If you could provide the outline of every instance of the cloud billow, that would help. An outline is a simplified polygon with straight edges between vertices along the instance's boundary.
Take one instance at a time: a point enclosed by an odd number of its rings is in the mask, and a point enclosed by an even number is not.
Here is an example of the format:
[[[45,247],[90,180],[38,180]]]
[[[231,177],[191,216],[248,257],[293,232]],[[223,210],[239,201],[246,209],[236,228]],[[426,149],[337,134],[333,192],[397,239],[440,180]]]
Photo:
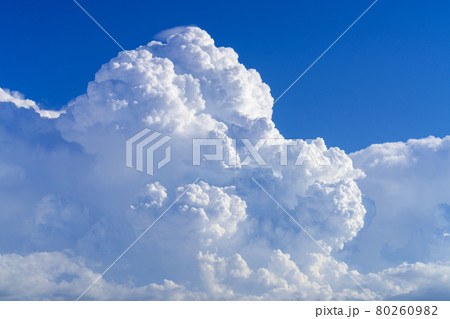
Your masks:
[[[335,256],[343,253],[361,237],[366,211],[361,190],[376,202],[388,206],[373,183],[377,165],[383,165],[377,173],[410,157],[407,151],[374,161],[371,148],[349,156],[337,148],[328,148],[320,137],[313,142],[319,153],[328,159],[327,166],[310,161],[300,166],[279,164],[279,156],[266,144],[259,149],[268,161],[266,166],[253,165],[230,167],[220,162],[207,162],[195,168],[191,163],[192,138],[221,138],[228,153],[243,154],[242,144],[232,144],[237,139],[276,139],[286,144],[292,142],[282,136],[271,119],[272,95],[256,70],[246,69],[232,48],[215,47],[214,40],[204,31],[195,27],[185,27],[168,34],[165,42],[153,41],[134,50],[123,52],[101,67],[85,93],[71,101],[60,114],[45,117],[44,111],[15,93],[0,91],[16,98],[0,99],[0,111],[7,115],[0,120],[6,124],[26,118],[30,127],[46,127],[46,131],[38,130],[34,136],[14,132],[7,127],[0,130],[0,143],[5,150],[14,138],[16,147],[0,153],[0,199],[4,205],[4,216],[11,216],[0,226],[9,236],[1,250],[0,293],[6,299],[76,299],[114,259],[184,191],[184,195],[114,268],[84,296],[88,299],[283,299],[368,299],[367,295],[296,225],[250,178],[255,178],[283,207],[311,233],[324,250]],[[440,271],[447,271],[448,265],[431,256],[429,260],[411,260],[409,265],[390,266],[382,258],[376,272],[359,273],[353,264],[340,263],[376,298],[392,298],[413,293],[429,287]],[[151,177],[125,166],[125,141],[144,128],[172,137],[172,161]],[[441,194],[426,207],[441,208],[434,218],[447,220],[445,195]],[[424,272],[428,279],[407,284],[405,277]],[[28,200],[23,202],[3,185],[12,185]],[[297,139],[298,145],[289,149],[295,154],[306,141]],[[22,230],[16,234],[6,230],[8,223]],[[28,290],[28,282],[36,279],[43,282]],[[31,153],[37,160],[29,161],[21,160]],[[43,146],[41,140],[53,141]]]

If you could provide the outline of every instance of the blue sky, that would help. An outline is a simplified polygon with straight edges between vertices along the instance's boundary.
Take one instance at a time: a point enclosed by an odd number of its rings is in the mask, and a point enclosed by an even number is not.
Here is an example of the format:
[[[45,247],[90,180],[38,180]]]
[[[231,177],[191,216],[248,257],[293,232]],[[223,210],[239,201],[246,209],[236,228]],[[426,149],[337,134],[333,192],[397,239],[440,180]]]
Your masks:
[[[277,126],[286,137],[304,136],[309,138],[324,137],[330,146],[337,146],[349,152],[358,150],[374,143],[425,137],[430,135],[443,136],[448,133],[449,106],[450,40],[450,3],[443,1],[380,1],[372,9],[275,107],[274,119]],[[241,63],[258,70],[264,82],[268,83],[276,99],[298,75],[367,8],[371,1],[347,0],[298,1],[280,2],[228,1],[223,3],[207,1],[81,1],[79,1],[127,50],[149,42],[159,31],[181,25],[196,25],[208,31],[219,46],[230,46],[239,54]],[[3,30],[4,43],[11,44],[0,52],[0,86],[20,91],[49,108],[57,109],[86,90],[86,84],[101,65],[117,54],[119,49],[72,1],[42,2],[17,0],[3,4],[0,26]]]
[[[450,136],[448,131],[449,107],[450,5],[445,1],[380,1],[272,108],[274,100],[372,3],[367,1],[229,2],[79,1],[129,52],[122,52],[72,0],[52,2],[16,1],[2,5],[3,48],[0,52],[0,266],[0,300],[73,300],[77,298],[100,300],[242,300],[333,300],[450,299]],[[125,165],[126,141],[145,128],[172,139],[154,152],[155,159],[172,158],[149,175]],[[203,158],[199,165],[192,164],[193,139],[218,138],[227,155],[238,154],[240,165],[229,167],[226,162]],[[266,164],[257,161],[242,142],[245,137],[250,143],[265,142],[252,150],[264,157]],[[314,159],[294,161],[312,149]],[[132,144],[132,151],[149,140],[143,137]],[[152,148],[147,144],[142,159],[145,163]],[[284,153],[289,158],[287,166],[279,162]]]

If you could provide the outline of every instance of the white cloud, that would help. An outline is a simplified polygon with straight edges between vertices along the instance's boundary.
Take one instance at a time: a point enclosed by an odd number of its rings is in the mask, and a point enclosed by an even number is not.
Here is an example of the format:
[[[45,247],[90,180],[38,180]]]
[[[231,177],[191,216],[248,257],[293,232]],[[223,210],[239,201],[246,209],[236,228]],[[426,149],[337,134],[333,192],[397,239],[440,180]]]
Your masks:
[[[417,140],[412,139],[405,142],[390,143],[373,145],[364,150],[351,154],[356,167],[362,169],[367,176],[357,182],[367,201],[373,203],[368,212],[374,217],[369,227],[362,232],[355,244],[359,251],[352,254],[355,261],[361,264],[370,263],[379,268],[371,270],[379,270],[387,266],[393,267],[397,264],[404,262],[414,263],[420,261],[448,261],[449,243],[448,239],[444,234],[450,230],[450,196],[448,192],[450,176],[450,170],[448,166],[450,159],[450,137],[441,138],[430,137]],[[379,259],[383,262],[373,263]]]
[[[226,141],[226,151],[244,154],[242,145],[233,146],[232,139],[247,138],[253,142],[260,138],[280,139],[283,145],[292,142],[282,137],[271,120],[271,112],[251,127],[251,122],[273,106],[270,90],[255,70],[248,70],[238,60],[238,55],[230,48],[216,47],[212,38],[200,28],[188,27],[170,31],[166,43],[153,41],[134,50],[123,52],[100,68],[85,93],[69,103],[58,119],[38,118],[36,103],[2,89],[3,102],[18,107],[0,120],[7,124],[0,132],[1,154],[0,185],[16,179],[16,189],[0,189],[0,199],[5,205],[6,224],[0,225],[4,254],[0,259],[5,264],[0,289],[8,299],[69,299],[81,292],[145,229],[190,185],[188,191],[114,268],[108,281],[100,280],[85,297],[93,299],[367,299],[364,294],[252,181],[252,176],[334,255],[342,254],[348,261],[340,264],[380,299],[418,292],[436,277],[430,275],[427,284],[418,282],[407,287],[402,280],[404,272],[391,257],[379,257],[406,247],[411,229],[425,224],[424,235],[441,242],[430,256],[446,251],[449,232],[447,187],[448,139],[435,139],[372,147],[349,157],[339,148],[327,148],[322,138],[312,142],[319,155],[325,158],[327,166],[309,160],[301,166],[279,164],[281,147],[262,146],[260,152],[268,162],[266,167],[251,165],[231,168],[217,162],[205,162],[199,167],[192,167],[192,138],[220,137]],[[151,177],[124,166],[125,141],[145,127],[172,137],[172,161]],[[435,257],[425,268],[411,261],[411,268],[417,273],[438,269],[448,271]],[[359,264],[358,256],[374,265],[375,269],[359,273],[353,268]],[[294,158],[307,142],[299,139],[287,152]],[[24,220],[31,235],[15,234],[7,229],[16,229]],[[371,199],[376,205],[376,218],[372,207],[362,205]],[[348,247],[355,247],[355,259],[349,257]],[[366,209],[372,218],[367,228]],[[199,176],[201,181],[196,185],[191,184]],[[388,241],[396,246],[383,248]],[[369,251],[358,255],[357,248]],[[434,185],[429,191],[423,185]],[[69,257],[68,250],[78,257]],[[423,249],[416,256],[425,256]]]
[[[46,110],[40,109],[35,102],[29,99],[25,99],[23,95],[16,91],[12,91],[5,89],[0,88],[0,102],[8,102],[13,103],[16,107],[21,108],[32,109],[42,117],[47,118],[58,118],[65,111],[58,111]]]
[[[450,263],[419,263],[409,264],[405,263],[396,267],[386,269],[377,274],[369,274],[364,280],[368,285],[386,299],[397,300],[448,300],[450,293]]]
[[[366,211],[362,203],[361,193],[355,181],[347,179],[333,184],[329,184],[319,181],[309,187],[304,198],[302,198],[298,208],[296,208],[298,219],[308,226],[309,232],[317,239],[323,240],[331,248],[335,248],[342,249],[345,243],[353,239],[362,228],[364,224],[364,218]]]
[[[239,197],[233,194],[235,187],[226,187],[222,188],[211,186],[202,181],[197,185],[189,185],[185,197],[180,200],[184,204],[181,209],[185,214],[190,214],[187,218],[192,220],[192,224],[198,227],[198,231],[204,238],[206,244],[210,244],[214,241],[222,237],[227,238],[231,237],[237,230],[238,224],[246,219],[246,203]],[[181,193],[183,189],[180,187],[179,192]]]
[[[157,40],[165,42],[167,41],[169,37],[172,37],[177,34],[185,31],[189,27],[196,27],[193,25],[189,25],[191,26],[179,26],[158,32],[154,37]]]
[[[37,252],[26,256],[22,256],[15,254],[0,255],[0,294],[3,300],[75,300],[95,280],[101,275],[86,267],[82,259],[71,257],[67,253],[59,252]],[[163,280],[161,284],[152,283],[147,285],[132,288],[112,282],[107,281],[102,278],[83,298],[88,299],[111,300],[137,300],[160,299],[176,300],[197,299],[202,295],[189,292],[185,287],[168,280]]]

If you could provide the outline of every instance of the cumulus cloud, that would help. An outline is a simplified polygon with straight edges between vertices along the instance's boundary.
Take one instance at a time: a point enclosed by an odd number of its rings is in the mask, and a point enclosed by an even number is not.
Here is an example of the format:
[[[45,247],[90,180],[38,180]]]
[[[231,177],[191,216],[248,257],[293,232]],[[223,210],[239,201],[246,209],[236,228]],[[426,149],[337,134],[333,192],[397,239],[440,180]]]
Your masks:
[[[396,267],[388,268],[376,274],[371,273],[365,278],[366,283],[387,300],[437,300],[448,301],[450,294],[450,282],[449,278],[450,266],[449,262],[443,263],[424,263],[419,262],[412,264],[405,263]]]
[[[447,139],[419,141],[403,145],[373,147],[350,156],[338,148],[328,148],[321,137],[312,141],[284,139],[271,119],[272,95],[256,70],[248,69],[239,62],[237,53],[231,48],[217,47],[207,32],[195,27],[184,27],[166,33],[162,41],[153,41],[134,50],[123,52],[101,67],[83,94],[65,106],[66,113],[45,113],[33,102],[6,90],[0,91],[0,121],[4,124],[0,129],[0,199],[5,206],[1,228],[3,269],[0,290],[5,299],[71,299],[85,289],[138,236],[164,214],[150,230],[85,296],[90,299],[362,299],[368,298],[340,268],[253,182],[252,177],[308,230],[329,253],[346,259],[341,265],[377,298],[389,298],[414,293],[427,286],[424,282],[406,286],[402,278],[405,266],[396,266],[409,261],[407,274],[445,268],[435,257],[423,267],[411,259],[396,260],[392,256],[402,249],[407,253],[408,232],[426,218],[421,214],[429,208],[432,217],[421,231],[424,237],[441,243],[431,256],[447,250],[448,201],[443,187],[422,203],[407,203],[408,198],[419,195],[420,188],[411,173],[423,179],[423,185],[445,186],[445,175],[441,175],[433,185],[423,164],[430,161],[444,169]],[[152,177],[125,166],[125,141],[145,127],[171,137],[172,160]],[[244,137],[254,145],[258,139],[277,140],[276,144],[264,143],[258,147],[267,164],[261,167],[250,157],[249,165],[230,166],[220,161],[202,161],[200,166],[192,166],[192,138],[221,138],[226,152],[242,160],[249,155],[245,145],[236,141]],[[288,158],[295,159],[307,145],[325,162],[306,160],[300,165],[280,165],[280,158],[286,146]],[[402,231],[381,227],[392,220],[390,213],[397,206],[399,219],[411,212],[410,225],[402,225]],[[376,267],[357,271],[355,267],[368,253],[351,254],[350,247],[356,251],[375,249],[371,261]],[[386,189],[396,196],[396,202],[386,195]],[[375,236],[386,236],[376,244]],[[36,282],[38,287],[29,288],[30,282]],[[262,113],[266,115],[251,126]]]
[[[32,109],[42,117],[47,118],[58,118],[64,111],[56,111],[40,109],[38,105],[33,101],[29,99],[25,99],[23,95],[16,91],[12,91],[5,89],[0,88],[0,102],[8,102],[13,103],[16,107],[21,108]]]
[[[345,243],[353,239],[362,228],[364,224],[364,218],[366,211],[362,203],[362,197],[359,189],[355,181],[346,179],[334,184],[326,183],[319,181],[309,187],[304,198],[300,203],[297,209],[299,218],[306,224],[315,238],[322,240],[332,248],[337,248],[342,249]]]
[[[413,263],[420,262],[448,261],[449,235],[450,197],[447,191],[449,186],[450,172],[448,165],[450,158],[450,137],[441,138],[429,137],[422,139],[412,139],[405,142],[390,143],[373,145],[351,155],[356,167],[364,170],[366,177],[357,182],[367,201],[373,203],[370,213],[374,216],[373,221],[354,243],[358,250],[352,256],[363,267],[370,263],[379,269],[371,268],[371,270],[379,270],[387,266],[391,267],[403,262]],[[374,259],[379,262],[373,264]]]
[[[100,274],[93,271],[87,267],[82,259],[73,257],[63,252],[38,252],[23,256],[12,254],[0,255],[0,279],[2,283],[0,289],[3,300],[75,300]],[[86,293],[86,299],[119,300],[138,300],[159,299],[175,300],[200,299],[202,294],[189,292],[185,287],[168,280],[162,280],[161,284],[152,283],[144,286],[134,287],[129,287],[100,279],[95,287]]]
[[[246,203],[236,195],[228,193],[235,191],[233,187],[226,187],[222,188],[211,186],[202,181],[197,185],[190,185],[182,202],[182,211],[190,215],[188,218],[192,219],[194,214],[197,218],[192,223],[200,228],[198,230],[205,238],[206,244],[210,244],[213,241],[223,237],[228,238],[234,234],[237,230],[238,224],[246,219]]]

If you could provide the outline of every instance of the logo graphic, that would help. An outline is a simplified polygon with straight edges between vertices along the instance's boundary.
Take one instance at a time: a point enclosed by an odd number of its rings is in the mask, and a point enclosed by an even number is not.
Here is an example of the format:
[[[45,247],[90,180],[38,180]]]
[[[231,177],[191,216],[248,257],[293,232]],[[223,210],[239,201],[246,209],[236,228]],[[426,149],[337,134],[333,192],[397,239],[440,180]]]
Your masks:
[[[239,165],[244,166],[254,165],[261,166],[268,166],[267,162],[264,158],[265,155],[268,159],[273,158],[275,153],[279,153],[279,166],[289,166],[288,157],[298,154],[294,166],[302,166],[307,160],[318,166],[330,165],[330,161],[324,155],[314,140],[309,139],[304,141],[300,140],[295,141],[291,140],[277,139],[259,139],[253,144],[249,139],[231,140],[231,152],[230,146],[225,143],[224,139],[218,138],[198,138],[193,140],[192,147],[193,160],[191,165],[196,166],[200,166],[203,161],[220,161],[229,166],[235,166]],[[228,151],[228,159],[225,159],[225,151],[226,147]],[[260,153],[264,146],[265,153]],[[267,150],[271,147],[277,147],[269,151]],[[207,147],[209,151],[205,150],[201,150]]]
[[[305,162],[309,162],[316,166],[325,166],[330,164],[330,160],[324,153],[323,146],[314,140],[259,139],[253,142],[248,139],[231,139],[227,141],[221,138],[192,138],[192,166],[201,166],[203,162],[210,161],[216,161],[223,162],[227,167],[248,166],[261,166],[276,165],[275,161],[278,157],[280,167],[291,165],[298,166],[302,166]],[[166,146],[164,150],[165,154],[163,159],[155,163],[156,154],[160,154],[162,151],[156,152],[173,138],[160,133],[146,128],[141,131],[126,141],[126,166],[153,176],[156,170],[161,168],[171,161],[172,157],[170,145]],[[188,151],[181,154],[188,155]]]
[[[153,176],[154,172],[154,153],[172,138],[168,136],[163,136],[159,138],[162,134],[158,132],[153,132],[149,129],[146,128],[126,141],[126,166],[133,168],[134,164],[136,169],[141,172],[145,170],[146,174]],[[165,157],[157,163],[157,169],[161,168],[171,161],[171,147],[167,146],[165,150]]]

